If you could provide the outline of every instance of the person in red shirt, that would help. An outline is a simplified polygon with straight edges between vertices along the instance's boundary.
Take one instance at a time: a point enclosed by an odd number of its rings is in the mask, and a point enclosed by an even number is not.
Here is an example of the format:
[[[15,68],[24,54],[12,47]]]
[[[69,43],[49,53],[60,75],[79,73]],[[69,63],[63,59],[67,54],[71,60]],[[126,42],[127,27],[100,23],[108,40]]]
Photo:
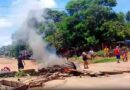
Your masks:
[[[116,46],[115,50],[114,48],[114,53],[116,57],[117,61],[117,63],[120,63],[120,51],[119,46]]]

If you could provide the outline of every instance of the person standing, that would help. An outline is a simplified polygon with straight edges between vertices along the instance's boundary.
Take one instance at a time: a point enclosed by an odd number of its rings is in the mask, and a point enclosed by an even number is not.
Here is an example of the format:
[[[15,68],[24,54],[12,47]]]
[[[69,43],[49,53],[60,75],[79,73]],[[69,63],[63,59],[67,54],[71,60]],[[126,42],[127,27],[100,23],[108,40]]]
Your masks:
[[[25,61],[24,63],[23,56],[20,54],[17,59],[18,63],[18,70],[23,69],[24,69]]]
[[[124,62],[127,62],[128,60],[128,52],[129,51],[125,50],[124,49],[122,57]]]
[[[117,63],[120,63],[120,51],[119,46],[116,46],[115,50],[114,48],[114,53],[116,57],[117,61]]]
[[[109,56],[109,49],[106,45],[104,49],[104,56],[107,57]]]
[[[82,58],[84,62],[84,69],[87,69],[88,67],[88,61],[87,54],[84,52],[82,52]]]

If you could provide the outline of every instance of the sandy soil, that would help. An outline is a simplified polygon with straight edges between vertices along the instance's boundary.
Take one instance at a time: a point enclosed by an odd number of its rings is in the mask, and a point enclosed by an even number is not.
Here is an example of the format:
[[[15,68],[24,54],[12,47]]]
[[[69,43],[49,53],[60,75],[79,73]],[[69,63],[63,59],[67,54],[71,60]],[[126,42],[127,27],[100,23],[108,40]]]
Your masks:
[[[0,58],[0,70],[5,67],[9,67],[11,70],[12,71],[18,71],[17,60],[16,59],[4,58]],[[30,60],[25,60],[25,69],[37,69],[37,66],[35,62]]]
[[[125,74],[114,75],[107,77],[106,76],[100,77],[86,77],[88,76],[84,77],[80,78],[81,77],[70,77],[65,80],[57,80],[46,83],[46,88],[53,89],[100,89],[98,90],[103,89],[101,90],[110,89],[115,90],[120,89],[125,90],[123,89],[128,89],[130,90],[130,73],[123,73]],[[89,69],[87,69],[87,71],[91,71],[96,72],[101,71],[105,71],[122,70],[130,70],[130,61],[128,62],[123,62],[119,63],[119,64],[115,62],[109,63],[105,63],[93,64],[89,65]],[[81,69],[83,69],[83,65],[79,65],[81,66]]]
[[[130,73],[123,73],[125,74],[114,75],[107,77],[106,76],[100,77],[90,77],[86,76],[81,78],[79,77],[71,77],[67,78],[64,80],[54,80],[46,83],[45,85],[45,89],[124,89],[122,90],[126,89],[130,89]],[[99,71],[120,70],[130,70],[130,61],[128,62],[123,62],[119,63],[119,64],[115,62],[109,63],[105,63],[93,64],[89,65],[89,69],[86,70],[95,72]],[[14,59],[0,58],[0,69],[1,69],[6,66],[10,68],[13,71],[17,71],[17,61]],[[37,65],[32,61],[27,61],[26,59],[25,64],[26,62],[25,69],[37,69]],[[1,79],[13,80],[17,80],[17,78],[0,78]],[[82,70],[83,70],[83,65],[81,64],[79,65]],[[25,78],[21,78],[21,80],[24,80],[29,77],[23,77]],[[35,88],[34,90],[36,90]]]
[[[100,89],[98,90],[103,89],[103,90],[107,89],[111,89],[115,90],[116,89],[120,89],[125,90],[123,89],[128,89],[130,90],[130,74],[124,74],[120,75],[115,75],[108,77],[92,77],[94,78],[90,77],[81,77],[83,78],[77,77],[72,77],[68,78],[65,80],[56,80],[46,83],[46,87],[44,88],[49,89],[90,89],[88,90],[93,89]]]

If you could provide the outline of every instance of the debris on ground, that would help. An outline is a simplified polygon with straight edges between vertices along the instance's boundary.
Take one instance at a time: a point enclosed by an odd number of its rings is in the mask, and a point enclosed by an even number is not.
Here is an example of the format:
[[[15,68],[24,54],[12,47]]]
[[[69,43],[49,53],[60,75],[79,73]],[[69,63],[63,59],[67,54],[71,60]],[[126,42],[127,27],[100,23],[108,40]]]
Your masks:
[[[37,71],[33,70],[35,69],[31,69],[23,70],[23,72],[29,77],[26,80],[22,81],[19,79],[18,78],[18,82],[11,81],[10,82],[8,81],[3,81],[5,80],[0,81],[1,85],[4,85],[17,88],[14,90],[26,90],[28,88],[42,87],[44,88],[46,82],[47,82],[58,79],[63,80],[67,77],[76,76],[80,76],[80,77],[84,76],[95,77],[104,76],[108,77],[109,75],[113,75],[126,73],[130,73],[129,69],[127,72],[127,70],[123,71],[115,71],[117,70],[111,71],[102,71],[96,72],[84,70],[85,71],[80,71],[76,69],[76,65],[75,64],[71,62],[72,63],[68,63],[65,65],[55,65],[49,66],[45,68],[44,67],[40,69]],[[31,74],[34,73],[35,73],[36,78],[31,78]],[[15,72],[10,72],[12,71],[8,72],[8,75],[11,75]],[[5,75],[5,73],[3,74],[0,73],[0,76]],[[18,87],[16,84],[18,83]],[[17,89],[18,88],[20,89]],[[26,89],[23,89],[24,88]]]
[[[5,90],[27,90],[28,89],[28,85],[21,83],[13,81],[1,80],[0,83],[1,88],[0,89]]]

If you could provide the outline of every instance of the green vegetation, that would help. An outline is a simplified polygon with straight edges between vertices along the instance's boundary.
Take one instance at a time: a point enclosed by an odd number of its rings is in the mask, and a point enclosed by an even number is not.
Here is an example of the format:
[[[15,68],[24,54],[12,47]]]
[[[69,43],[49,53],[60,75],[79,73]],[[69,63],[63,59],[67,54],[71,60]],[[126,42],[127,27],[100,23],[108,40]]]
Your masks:
[[[104,58],[97,60],[93,60],[93,63],[104,63],[111,62],[115,62],[116,60],[116,58]]]
[[[103,63],[112,62],[116,62],[116,58],[114,57],[108,57],[110,58],[106,57],[102,58],[104,57],[97,57],[92,60],[88,60],[92,63]],[[80,61],[78,62],[83,62],[82,58],[80,57],[74,57],[73,56],[74,60]]]
[[[15,76],[16,77],[20,77],[28,75],[23,71],[20,71],[16,73]]]
[[[102,50],[95,52],[96,55],[102,57],[104,57],[104,51]]]
[[[15,76],[16,77],[28,76],[26,75],[34,76],[38,74],[35,72],[28,72],[28,73],[24,71],[20,71],[16,73]]]
[[[125,14],[121,12],[119,13],[117,13],[113,11],[113,7],[115,7],[117,3],[116,0],[70,0],[66,6],[66,11],[68,12],[60,12],[62,11],[48,9],[49,14],[48,19],[52,19],[54,21],[57,28],[52,30],[53,29],[47,30],[49,31],[45,32],[50,34],[46,34],[45,39],[46,40],[52,45],[55,47],[58,52],[62,52],[63,49],[78,51],[86,50],[89,46],[96,46],[100,51],[102,43],[111,43],[112,41],[116,41],[123,40],[130,36],[130,29],[128,26],[127,21],[129,16],[127,14],[127,19]],[[40,29],[43,31],[40,33],[44,33],[44,31],[43,24]],[[53,34],[52,32],[53,30]]]

